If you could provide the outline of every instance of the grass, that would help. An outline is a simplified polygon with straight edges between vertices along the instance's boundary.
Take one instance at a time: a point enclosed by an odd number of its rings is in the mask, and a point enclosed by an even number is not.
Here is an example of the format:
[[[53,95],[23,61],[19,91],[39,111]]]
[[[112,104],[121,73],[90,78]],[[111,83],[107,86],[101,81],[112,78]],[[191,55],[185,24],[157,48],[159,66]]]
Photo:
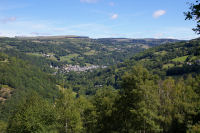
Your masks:
[[[165,64],[164,66],[163,64],[163,69],[167,69],[175,66],[173,65],[175,64]]]
[[[179,57],[171,60],[174,62],[181,62],[182,63],[186,61],[184,60],[186,60],[188,56],[181,56],[183,57]]]
[[[85,52],[84,55],[95,55],[96,51],[94,50],[90,50],[92,51]]]
[[[168,53],[165,51],[161,51],[159,52],[155,52],[155,55],[166,55]]]
[[[200,59],[200,57],[198,56],[193,56],[190,60],[190,61],[194,61],[198,59]]]
[[[42,54],[38,53],[27,53],[28,55],[37,56],[43,57],[42,56]]]
[[[75,57],[78,57],[80,55],[78,54],[68,54],[70,55],[60,57],[61,62],[62,61],[66,61],[71,62],[71,59]]]

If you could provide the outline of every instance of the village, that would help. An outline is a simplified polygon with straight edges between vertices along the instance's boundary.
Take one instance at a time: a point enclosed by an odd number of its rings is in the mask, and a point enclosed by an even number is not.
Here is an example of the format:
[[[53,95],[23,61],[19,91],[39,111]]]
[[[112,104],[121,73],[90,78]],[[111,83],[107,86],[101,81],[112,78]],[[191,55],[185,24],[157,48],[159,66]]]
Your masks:
[[[94,65],[82,67],[78,65],[73,65],[75,66],[71,65],[67,65],[63,67],[64,71],[67,72],[73,71],[76,72],[83,72],[94,69],[100,68],[101,67],[97,65],[97,66]]]
[[[82,67],[78,65],[66,65],[60,68],[58,67],[53,67],[51,64],[50,67],[56,69],[56,70],[60,70],[64,73],[66,73],[67,71],[67,73],[72,71],[75,72],[84,72],[95,69],[101,68],[105,68],[108,66],[102,66],[96,65],[86,66]]]

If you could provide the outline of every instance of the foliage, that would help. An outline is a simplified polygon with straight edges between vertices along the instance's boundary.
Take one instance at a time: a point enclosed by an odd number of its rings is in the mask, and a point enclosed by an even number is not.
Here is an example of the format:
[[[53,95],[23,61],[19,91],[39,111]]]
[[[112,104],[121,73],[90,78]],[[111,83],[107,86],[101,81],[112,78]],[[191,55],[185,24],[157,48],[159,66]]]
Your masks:
[[[79,111],[78,109],[77,111],[76,101],[76,97],[75,93],[70,90],[62,90],[62,92],[55,105],[58,110],[59,114],[59,119],[58,117],[59,122],[62,126],[60,130],[60,132],[71,132],[69,133],[77,132],[75,133],[81,132],[81,131],[83,127],[81,119],[81,115]]]
[[[97,120],[95,127],[96,128],[95,132],[99,133],[104,132],[104,133],[112,131],[112,127],[113,123],[112,114],[114,110],[114,104],[116,100],[118,97],[118,92],[111,87],[107,87],[109,88],[104,88],[97,90],[97,91],[92,101],[93,105],[95,106],[96,116],[96,122]]]
[[[25,102],[20,105],[13,114],[8,123],[7,133],[11,133],[15,132],[19,133],[23,133],[25,132],[30,133],[39,132],[50,131],[48,132],[54,131],[55,133],[57,126],[57,114],[54,107],[46,101],[40,97],[36,94],[33,93],[32,95],[27,98]]]
[[[0,121],[0,129],[1,133],[6,133],[7,123],[3,121]]]
[[[86,39],[80,38],[66,38],[56,39],[50,37],[46,39],[34,38],[0,38],[0,47],[2,51],[13,56],[17,56],[11,51],[15,50],[16,51],[24,54],[23,56],[19,56],[19,54],[17,54],[21,59],[29,61],[31,59],[32,62],[37,64],[41,63],[49,66],[50,64],[54,66],[61,66],[65,64],[70,64],[84,66],[87,64],[100,65],[102,66],[113,65],[131,57],[136,53],[143,51],[145,47],[151,47],[159,45],[168,42],[176,42],[179,40],[167,39],[138,39],[140,40],[134,39],[96,39],[84,38]],[[41,68],[45,66],[40,65]],[[46,65],[44,69],[47,69]]]
[[[158,97],[156,87],[154,83],[154,77],[151,76],[148,72],[148,71],[139,66],[133,68],[131,72],[127,73],[123,76],[122,89],[119,100],[116,101],[117,110],[113,117],[116,117],[114,122],[117,122],[115,126],[118,132],[159,132],[160,130],[159,124],[158,121],[158,109],[157,111],[159,104]]]
[[[132,67],[139,64],[148,70],[151,74],[155,74],[159,75],[161,79],[165,79],[169,76],[176,77],[186,75],[193,73],[195,75],[200,73],[200,43],[199,39],[195,39],[187,42],[181,42],[165,44],[149,49],[137,54],[130,59],[118,64],[102,69],[94,70],[90,72],[82,73],[78,73],[72,72],[64,74],[65,84],[66,88],[71,88],[77,92],[83,94],[91,95],[95,94],[95,91],[103,87],[107,86],[111,86],[116,89],[120,89],[120,84],[123,74],[127,71],[131,70]]]
[[[36,92],[44,98],[50,99],[51,100],[58,94],[58,90],[56,90],[56,82],[53,76],[51,76],[48,74],[41,71],[38,67],[30,65],[30,64],[19,59],[12,57],[7,56],[6,60],[8,61],[4,62],[0,62],[0,84],[4,86],[9,86],[7,87],[12,89],[8,92],[11,96],[10,98],[6,98],[6,99],[5,103],[0,106],[0,118],[3,119],[7,119],[12,112],[15,108],[20,102],[22,100],[30,93],[34,91]],[[0,96],[1,98],[1,93]]]
[[[1,38],[0,46],[4,52],[0,52],[0,88],[8,88],[9,96],[0,106],[0,129],[9,132],[49,132],[56,133],[60,132],[81,133],[98,133],[149,132],[198,132],[200,119],[200,104],[199,100],[200,92],[200,80],[199,76],[200,68],[200,41],[197,39],[185,42],[185,41],[160,45],[168,40],[162,40],[157,42],[150,40],[149,46],[161,45],[146,50],[133,56],[130,60],[123,61],[134,54],[130,54],[143,50],[138,43],[147,44],[148,40],[126,40],[128,44],[115,39],[63,39],[59,40],[33,39],[15,39]],[[69,62],[63,62],[66,58],[72,64],[81,63],[99,64],[104,65],[124,61],[124,62],[103,69],[99,69],[88,72],[82,72],[78,73],[74,72],[64,73],[51,69],[48,65],[61,66]],[[45,54],[53,55],[56,59],[41,57]],[[0,98],[5,95],[0,94]]]
[[[198,34],[200,34],[200,18],[199,20],[200,16],[200,4],[199,0],[195,0],[195,2],[193,3],[191,3],[190,8],[189,7],[190,11],[184,13],[186,17],[186,21],[187,19],[191,20],[192,19],[197,22],[197,24],[196,28],[192,29]]]

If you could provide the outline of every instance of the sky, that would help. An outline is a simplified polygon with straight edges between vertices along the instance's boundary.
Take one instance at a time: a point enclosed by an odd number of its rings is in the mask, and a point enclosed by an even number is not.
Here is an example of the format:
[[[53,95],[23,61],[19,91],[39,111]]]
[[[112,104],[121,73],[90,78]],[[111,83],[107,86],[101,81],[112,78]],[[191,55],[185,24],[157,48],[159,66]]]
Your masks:
[[[66,35],[71,35],[88,36],[92,38],[101,38],[112,37],[117,38],[121,37],[126,38],[162,38],[185,39],[192,39],[198,37],[192,30],[196,25],[195,21],[186,21],[183,12],[188,11],[189,7],[189,3],[196,1],[194,0],[0,0],[0,36],[6,36],[10,37],[19,36],[43,36]]]

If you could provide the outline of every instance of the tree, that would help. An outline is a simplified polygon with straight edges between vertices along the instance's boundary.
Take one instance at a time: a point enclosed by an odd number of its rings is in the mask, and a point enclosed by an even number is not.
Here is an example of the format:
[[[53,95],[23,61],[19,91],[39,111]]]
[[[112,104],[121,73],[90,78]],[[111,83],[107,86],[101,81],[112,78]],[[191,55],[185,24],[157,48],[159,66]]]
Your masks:
[[[114,106],[115,101],[118,96],[117,94],[118,91],[115,90],[111,87],[108,87],[97,90],[97,91],[93,99],[93,103],[95,107],[97,116],[97,120],[96,127],[97,127],[95,132],[98,133],[98,132],[103,133],[110,133],[112,129],[111,128],[113,123],[112,122],[112,114]]]
[[[113,117],[116,119],[112,122],[115,122],[115,127],[118,131],[119,132],[125,133],[140,132],[160,132],[158,113],[159,100],[157,92],[157,88],[154,82],[154,77],[145,69],[140,66],[137,66],[133,68],[131,72],[127,73],[123,76],[122,86],[122,90],[120,93],[120,98],[116,102],[117,109],[115,113],[114,111]]]
[[[76,98],[76,93],[69,89],[63,89],[59,97],[56,101],[55,108],[56,106],[57,111],[59,114],[58,119],[60,127],[60,132],[65,133],[78,133],[82,131],[83,129],[83,125],[81,117],[81,113],[79,109],[78,108]]]
[[[3,121],[0,120],[0,129],[1,133],[6,133],[7,123]]]
[[[191,10],[189,11],[184,13],[186,17],[186,21],[188,18],[188,20],[192,20],[192,19],[196,21],[197,23],[197,24],[196,28],[193,28],[194,31],[198,34],[200,34],[200,4],[199,0],[196,0],[196,2],[191,4],[189,9]]]
[[[92,133],[96,132],[97,129],[96,124],[97,126],[97,117],[95,107],[87,98],[83,96],[79,96],[78,100],[77,98],[77,103],[78,109],[80,112],[83,124],[83,128],[82,132],[85,133]],[[91,100],[93,99],[91,98],[90,98]]]
[[[159,83],[159,91],[160,103],[159,112],[162,117],[161,126],[162,127],[164,132],[186,132],[187,130],[192,128],[192,117],[193,117],[197,114],[198,102],[198,98],[197,94],[193,90],[191,85],[186,82],[189,81],[187,80],[192,81],[192,79],[187,79],[185,82],[184,79],[180,79],[175,82],[175,80],[171,78],[169,78]]]
[[[56,113],[54,108],[51,104],[40,97],[35,93],[33,93],[27,97],[25,102],[23,104],[19,105],[15,112],[13,114],[8,123],[7,132],[10,133],[15,133],[13,132],[20,133],[28,133],[43,132],[47,131],[49,132],[56,133],[58,132],[57,127],[57,113]]]
[[[196,114],[197,116],[197,110],[199,106],[198,102],[199,100],[198,96],[194,91],[191,86],[186,83],[185,83],[183,79],[179,79],[177,82],[175,87],[176,91],[176,98],[174,112],[173,120],[172,125],[171,132],[186,132],[191,125],[193,125],[192,120],[192,119]]]

